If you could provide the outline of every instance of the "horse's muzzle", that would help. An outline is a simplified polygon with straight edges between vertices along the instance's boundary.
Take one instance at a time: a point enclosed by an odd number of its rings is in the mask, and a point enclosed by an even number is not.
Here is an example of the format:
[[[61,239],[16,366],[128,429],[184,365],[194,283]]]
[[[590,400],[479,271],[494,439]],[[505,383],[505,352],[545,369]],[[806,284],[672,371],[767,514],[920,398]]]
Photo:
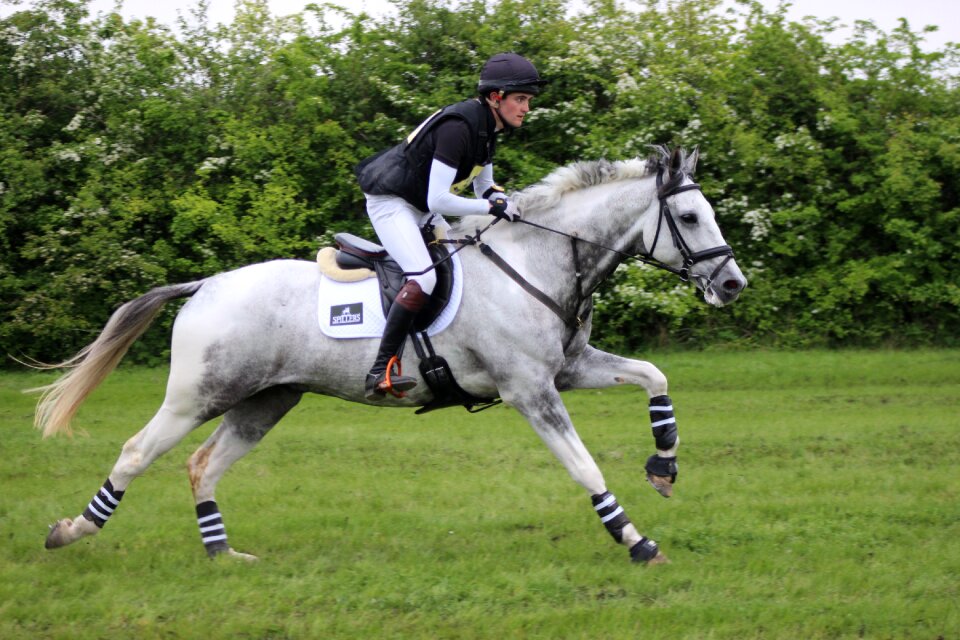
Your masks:
[[[746,279],[741,274],[734,277],[726,277],[708,284],[704,289],[704,298],[706,302],[715,306],[724,306],[735,301],[748,284]]]
[[[711,272],[709,278],[702,275],[694,275],[693,278],[704,293],[704,298],[707,303],[720,307],[734,302],[747,285],[747,280],[734,260],[728,257]]]

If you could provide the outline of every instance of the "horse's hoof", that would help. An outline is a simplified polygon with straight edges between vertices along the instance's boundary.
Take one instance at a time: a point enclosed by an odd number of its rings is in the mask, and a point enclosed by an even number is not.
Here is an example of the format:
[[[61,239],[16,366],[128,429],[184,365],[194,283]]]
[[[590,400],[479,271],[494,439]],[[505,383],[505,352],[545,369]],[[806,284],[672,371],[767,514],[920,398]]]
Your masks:
[[[656,491],[663,497],[668,498],[672,496],[673,492],[673,483],[671,477],[659,476],[647,473],[647,480]]]
[[[651,566],[665,564],[670,564],[671,561],[663,553],[658,551],[657,555],[652,558],[644,563],[648,566]]]
[[[235,550],[231,548],[225,553],[230,557],[247,562],[253,563],[259,561],[258,557],[254,555],[235,551]]]
[[[72,520],[68,518],[56,521],[56,523],[49,525],[49,532],[45,542],[45,549],[54,549],[67,545],[69,541],[65,540],[64,531],[72,525]]]
[[[220,557],[227,557],[248,562],[256,562],[260,559],[256,556],[249,554],[238,552],[231,547],[224,545],[225,546],[208,549],[208,555],[211,560]]]

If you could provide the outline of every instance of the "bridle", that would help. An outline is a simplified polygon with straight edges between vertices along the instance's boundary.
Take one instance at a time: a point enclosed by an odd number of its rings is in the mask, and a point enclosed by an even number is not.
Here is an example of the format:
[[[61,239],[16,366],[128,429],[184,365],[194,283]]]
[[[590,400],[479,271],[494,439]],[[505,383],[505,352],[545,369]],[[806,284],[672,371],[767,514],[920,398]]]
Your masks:
[[[656,181],[660,209],[657,228],[652,246],[642,261],[675,274],[685,282],[690,279],[690,268],[697,263],[717,257],[727,256],[701,284],[705,291],[727,263],[734,258],[733,249],[728,245],[722,245],[697,252],[691,251],[681,233],[674,217],[667,203],[667,199],[682,192],[701,189],[700,185],[694,182],[686,185],[679,185],[672,188],[664,189],[663,184],[663,176],[664,170],[662,166],[658,171]],[[674,245],[681,255],[683,261],[681,268],[675,268],[656,260],[653,256],[664,220],[666,220]]]

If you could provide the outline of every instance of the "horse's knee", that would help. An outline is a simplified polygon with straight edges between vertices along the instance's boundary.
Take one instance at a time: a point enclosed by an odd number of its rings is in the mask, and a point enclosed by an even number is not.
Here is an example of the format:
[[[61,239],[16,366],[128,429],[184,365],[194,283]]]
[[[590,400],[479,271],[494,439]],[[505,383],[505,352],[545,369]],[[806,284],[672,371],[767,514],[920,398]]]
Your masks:
[[[628,366],[613,379],[619,384],[634,384],[643,388],[651,398],[667,394],[668,385],[666,376],[654,365],[645,361],[636,360],[628,362]]]
[[[667,377],[655,366],[648,362],[642,362],[643,367],[644,387],[651,398],[667,394],[668,388],[668,384]]]

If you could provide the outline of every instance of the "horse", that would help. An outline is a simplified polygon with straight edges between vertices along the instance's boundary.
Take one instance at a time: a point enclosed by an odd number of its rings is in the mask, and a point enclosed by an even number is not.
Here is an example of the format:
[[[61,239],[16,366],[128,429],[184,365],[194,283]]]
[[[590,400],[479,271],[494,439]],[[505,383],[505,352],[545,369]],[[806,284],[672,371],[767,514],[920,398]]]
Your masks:
[[[540,182],[511,195],[523,216],[514,223],[490,224],[491,216],[467,216],[451,227],[448,238],[463,238],[455,250],[462,263],[463,293],[458,312],[448,327],[432,338],[437,351],[445,356],[462,389],[476,397],[496,397],[519,412],[589,497],[604,526],[637,563],[656,564],[668,561],[656,542],[640,534],[607,486],[601,472],[579,436],[559,394],[568,390],[636,384],[648,394],[655,452],[646,462],[647,480],[662,495],[670,498],[677,475],[678,430],[665,376],[654,364],[607,353],[590,345],[593,291],[627,258],[637,258],[692,281],[709,304],[721,306],[735,301],[747,283],[717,225],[714,211],[692,178],[700,152],[656,146],[648,159],[581,161],[557,169]],[[52,550],[100,532],[134,479],[199,425],[222,416],[211,436],[188,458],[187,468],[203,543],[208,555],[256,559],[231,547],[215,497],[216,486],[229,467],[252,449],[307,392],[386,407],[422,407],[431,400],[431,390],[423,381],[403,397],[386,396],[369,401],[364,398],[365,365],[375,358],[378,339],[332,339],[317,329],[319,268],[312,261],[283,259],[250,265],[192,282],[161,286],[117,308],[95,341],[59,366],[69,371],[41,390],[34,423],[46,436],[71,432],[70,423],[84,399],[103,381],[169,300],[189,298],[177,315],[172,329],[170,367],[165,397],[154,417],[124,445],[109,475],[81,515],[51,524],[44,546]]]

